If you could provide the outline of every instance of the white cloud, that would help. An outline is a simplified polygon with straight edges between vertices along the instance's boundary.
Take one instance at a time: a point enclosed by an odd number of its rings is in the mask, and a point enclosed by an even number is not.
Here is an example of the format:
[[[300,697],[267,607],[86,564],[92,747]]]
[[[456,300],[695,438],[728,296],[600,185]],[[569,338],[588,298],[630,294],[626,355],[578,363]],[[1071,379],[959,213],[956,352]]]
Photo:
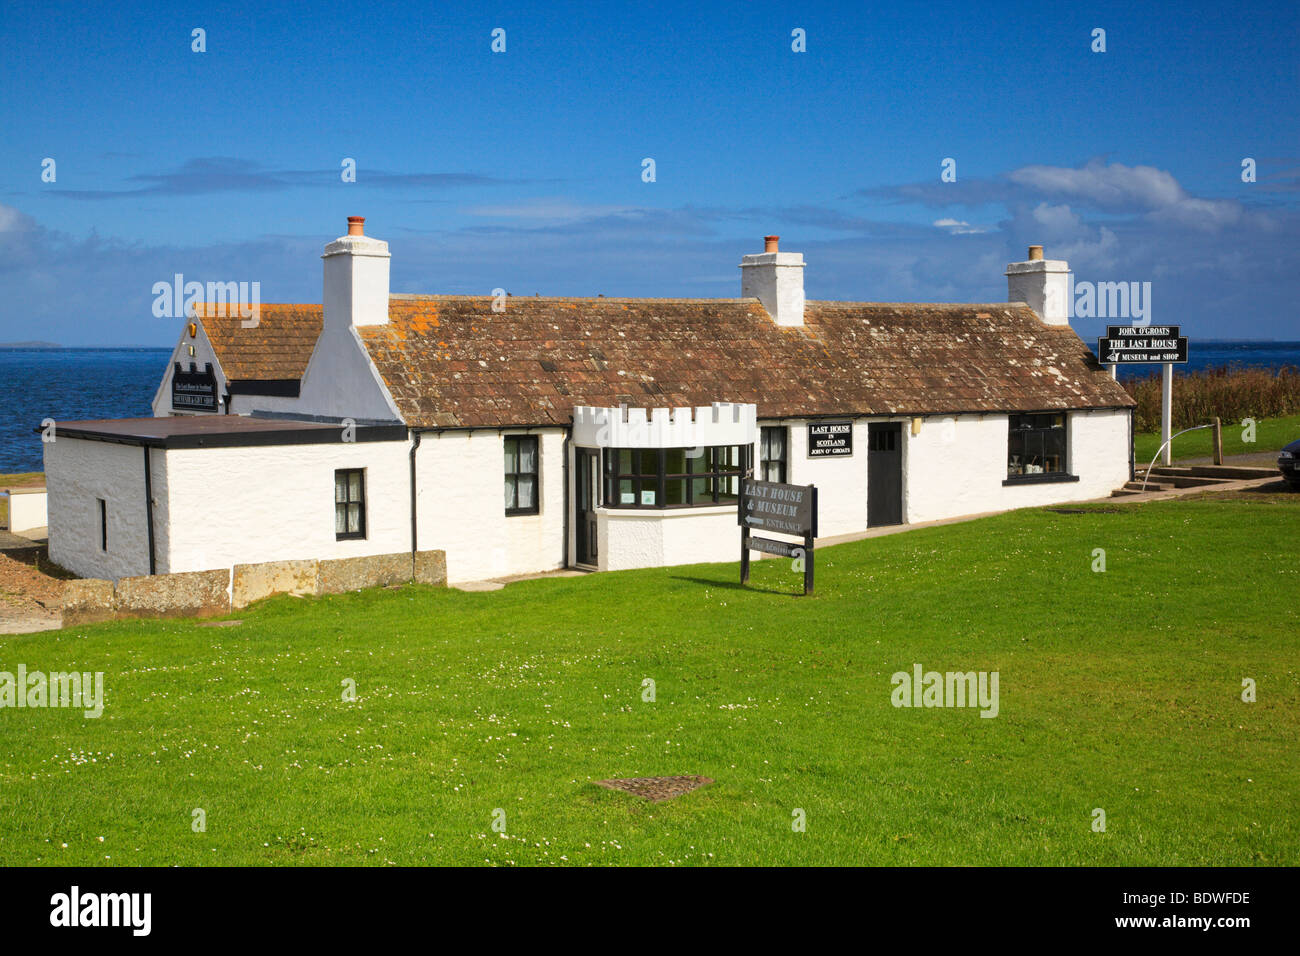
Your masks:
[[[991,231],[988,227],[972,226],[969,222],[948,218],[944,218],[934,221],[933,225],[938,228],[947,229],[952,235],[981,234]]]

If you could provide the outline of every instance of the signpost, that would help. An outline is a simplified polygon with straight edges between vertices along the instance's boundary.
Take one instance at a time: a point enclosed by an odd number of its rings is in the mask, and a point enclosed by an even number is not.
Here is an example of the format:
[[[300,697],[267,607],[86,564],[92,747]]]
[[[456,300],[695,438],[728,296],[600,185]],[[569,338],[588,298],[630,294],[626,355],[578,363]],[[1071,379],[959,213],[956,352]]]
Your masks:
[[[1099,338],[1097,354],[1100,362],[1111,366],[1112,376],[1120,364],[1135,364],[1158,363],[1162,364],[1162,413],[1161,430],[1163,464],[1171,464],[1172,401],[1173,364],[1185,364],[1188,360],[1188,339],[1180,334],[1180,326],[1108,326],[1107,335]]]
[[[749,582],[750,550],[786,557],[798,557],[801,548],[804,564],[804,595],[812,594],[814,586],[814,540],[817,534],[817,490],[814,485],[804,486],[762,481],[745,477],[741,479],[738,507],[738,523],[741,529],[741,584]],[[803,544],[750,535],[755,530],[803,537]]]
[[[813,422],[808,424],[808,434],[807,453],[809,458],[826,457],[851,456],[853,452],[852,442],[853,428],[851,420],[840,422]]]

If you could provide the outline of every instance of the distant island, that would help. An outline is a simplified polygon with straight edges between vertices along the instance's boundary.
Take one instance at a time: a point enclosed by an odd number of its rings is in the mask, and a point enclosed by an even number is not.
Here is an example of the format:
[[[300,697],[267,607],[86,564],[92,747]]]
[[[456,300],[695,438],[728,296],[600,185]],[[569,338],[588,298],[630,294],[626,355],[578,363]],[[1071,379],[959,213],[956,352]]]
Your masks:
[[[0,343],[0,349],[31,348],[62,348],[61,344],[41,341],[27,341],[23,342]]]

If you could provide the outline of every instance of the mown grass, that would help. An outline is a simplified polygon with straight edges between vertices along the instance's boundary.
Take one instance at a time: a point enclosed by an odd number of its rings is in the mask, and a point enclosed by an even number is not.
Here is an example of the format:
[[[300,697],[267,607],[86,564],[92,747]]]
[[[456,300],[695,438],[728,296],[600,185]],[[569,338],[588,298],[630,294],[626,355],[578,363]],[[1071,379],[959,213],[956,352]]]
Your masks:
[[[1224,456],[1278,451],[1287,444],[1300,438],[1300,414],[1284,417],[1257,420],[1253,442],[1244,441],[1246,430],[1240,421],[1225,421],[1221,424]],[[1172,445],[1172,456],[1173,461],[1213,456],[1212,429],[1202,429],[1174,438]],[[1157,432],[1138,433],[1134,438],[1135,463],[1142,467],[1148,465],[1157,454],[1162,440]]]
[[[739,588],[735,563],[519,582],[487,594],[411,586],[316,600],[275,599],[241,613],[238,627],[206,628],[192,621],[120,622],[0,640],[0,669],[105,671],[106,709],[98,721],[67,710],[0,709],[0,864],[1070,864],[1235,865],[1300,863],[1300,670],[1293,504],[1187,500],[1123,506],[1032,510],[839,546],[819,552],[817,595],[794,597],[798,577],[785,560],[756,562],[751,587]],[[929,670],[999,671],[1000,716],[984,720],[975,709],[894,709],[890,676],[917,663]],[[716,783],[658,806],[594,786],[598,778],[699,773]],[[1258,682],[1258,702],[1241,701],[1243,677]],[[193,809],[206,811],[207,832],[191,831]],[[1094,808],[1106,811],[1106,832],[1092,831]],[[1105,549],[1106,572],[1092,572],[1095,548]],[[356,680],[358,700],[342,700],[344,680]],[[505,835],[491,829],[495,809],[505,810]],[[643,680],[655,680],[656,700],[643,701]],[[795,810],[806,813],[806,833],[792,829]]]

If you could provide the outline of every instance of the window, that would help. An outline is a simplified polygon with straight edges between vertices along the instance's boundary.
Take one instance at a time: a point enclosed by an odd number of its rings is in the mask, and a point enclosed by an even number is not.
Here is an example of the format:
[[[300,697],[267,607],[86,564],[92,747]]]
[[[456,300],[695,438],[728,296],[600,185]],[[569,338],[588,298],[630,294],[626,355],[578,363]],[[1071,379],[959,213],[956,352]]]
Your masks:
[[[606,449],[604,454],[605,502],[609,508],[667,508],[705,506],[734,502],[738,498],[740,478],[748,465],[751,446],[711,446],[713,447],[658,449]]]
[[[360,469],[335,470],[335,528],[337,540],[365,538],[365,530],[364,470]]]
[[[900,430],[895,428],[880,428],[873,430],[869,429],[868,436],[868,451],[892,452],[897,450],[897,443]]]
[[[504,440],[504,475],[505,515],[539,514],[538,494],[538,439],[533,436],[507,436]]]
[[[1032,480],[1067,475],[1065,414],[1061,413],[1015,414],[1009,416],[1008,467],[1008,479]]]
[[[760,478],[765,481],[784,483],[787,481],[787,458],[788,428],[781,426],[777,427],[765,426],[761,428],[760,451]]]
[[[107,552],[107,528],[106,499],[97,499],[98,503],[100,538],[101,550]]]

